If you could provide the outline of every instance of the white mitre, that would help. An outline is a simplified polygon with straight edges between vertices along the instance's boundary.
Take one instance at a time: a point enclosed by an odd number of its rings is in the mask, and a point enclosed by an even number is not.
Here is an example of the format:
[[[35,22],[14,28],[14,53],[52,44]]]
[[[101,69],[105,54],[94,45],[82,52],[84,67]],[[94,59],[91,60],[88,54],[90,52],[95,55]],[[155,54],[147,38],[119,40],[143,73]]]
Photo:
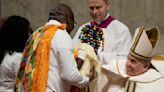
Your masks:
[[[159,32],[157,27],[152,28],[147,30],[145,30],[145,29],[142,25],[142,27],[137,28],[135,32],[135,34],[133,39],[132,44],[130,51],[130,53],[128,53],[135,57],[145,60],[151,60],[154,54],[154,51],[157,45],[157,43],[159,39]]]

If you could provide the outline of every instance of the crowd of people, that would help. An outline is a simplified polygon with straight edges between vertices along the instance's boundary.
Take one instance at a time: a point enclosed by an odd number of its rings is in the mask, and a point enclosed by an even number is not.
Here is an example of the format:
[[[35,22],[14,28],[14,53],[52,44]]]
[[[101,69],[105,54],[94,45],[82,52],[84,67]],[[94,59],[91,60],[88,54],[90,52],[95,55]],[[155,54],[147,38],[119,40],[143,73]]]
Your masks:
[[[24,17],[16,15],[9,16],[7,19],[0,18],[0,42],[2,43],[0,46],[0,92],[156,92],[164,92],[164,88],[162,85],[164,82],[164,60],[154,60],[153,58],[155,49],[158,43],[160,34],[157,27],[147,28],[141,26],[136,29],[133,39],[129,30],[125,24],[113,17],[109,11],[111,8],[111,4],[110,0],[87,0],[90,15],[92,19],[80,26],[73,39],[69,36],[74,27],[75,22],[73,10],[67,5],[62,3],[58,3],[53,6],[49,13],[48,20],[44,25],[40,27],[35,31],[33,31],[28,20]]]

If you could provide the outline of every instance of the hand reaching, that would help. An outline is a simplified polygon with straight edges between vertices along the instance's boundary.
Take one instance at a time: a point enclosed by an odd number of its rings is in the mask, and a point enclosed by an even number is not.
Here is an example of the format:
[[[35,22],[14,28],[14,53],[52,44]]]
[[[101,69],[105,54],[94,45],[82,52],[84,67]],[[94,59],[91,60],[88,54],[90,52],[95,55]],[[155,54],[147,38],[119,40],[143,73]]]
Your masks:
[[[76,60],[78,69],[79,71],[82,66],[84,61],[82,59],[78,58],[76,58]]]
[[[92,67],[89,74],[87,76],[90,78],[90,82],[97,77],[97,72],[95,71],[95,67]]]

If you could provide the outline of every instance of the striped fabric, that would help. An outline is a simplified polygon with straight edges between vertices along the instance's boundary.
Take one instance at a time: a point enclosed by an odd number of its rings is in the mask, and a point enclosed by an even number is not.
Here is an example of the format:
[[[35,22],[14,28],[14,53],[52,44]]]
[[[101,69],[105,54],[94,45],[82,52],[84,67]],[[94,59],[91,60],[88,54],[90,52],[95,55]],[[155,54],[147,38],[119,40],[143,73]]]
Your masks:
[[[46,86],[48,77],[49,61],[50,51],[50,47],[51,41],[56,31],[60,28],[60,29],[64,29],[66,28],[66,24],[61,24],[60,26],[56,25],[52,25],[46,26],[40,28],[33,34],[31,38],[27,43],[27,44],[23,53],[23,58],[20,67],[20,71],[19,69],[18,75],[16,79],[16,83],[15,87],[14,92],[46,92]]]

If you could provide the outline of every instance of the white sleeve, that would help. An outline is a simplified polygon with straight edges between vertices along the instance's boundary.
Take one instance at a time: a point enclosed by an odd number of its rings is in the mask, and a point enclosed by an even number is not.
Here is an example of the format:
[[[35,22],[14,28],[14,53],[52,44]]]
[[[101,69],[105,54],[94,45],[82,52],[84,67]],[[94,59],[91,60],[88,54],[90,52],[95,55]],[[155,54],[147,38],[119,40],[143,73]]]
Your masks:
[[[109,52],[106,50],[102,51],[104,52],[99,53],[99,57],[101,61],[102,60],[103,61],[103,65],[109,63],[110,60],[118,58],[118,59],[123,58],[127,56],[129,52],[132,40],[132,38],[129,30],[126,26],[122,26],[114,30],[120,30],[118,31],[116,36],[120,38],[118,38],[118,43],[115,47],[117,48],[114,49],[112,48],[111,52]],[[110,45],[112,45],[111,43]]]
[[[58,54],[57,52],[58,58],[57,57],[60,69],[62,79],[74,85],[79,86],[83,86],[88,84],[89,80],[89,78],[84,76],[80,75],[80,72],[78,70],[77,65],[74,58],[73,51],[73,45],[72,40],[69,35],[69,34],[64,31],[62,31],[62,32],[59,39],[61,40],[58,43],[57,48]]]
[[[22,53],[17,53],[13,56],[12,61],[13,72],[15,73],[15,76],[17,76],[18,71],[20,67],[20,65],[22,58]]]
[[[125,58],[123,59],[112,59],[108,64],[104,65],[101,66],[102,72],[111,75],[109,74],[114,73],[115,74],[126,78],[127,76],[125,69],[127,67],[125,67],[127,59]]]
[[[121,32],[119,38],[120,36],[120,45],[117,51],[118,51],[118,56],[121,57],[123,56],[124,57],[128,55],[131,45],[132,39],[129,29],[127,27]]]

